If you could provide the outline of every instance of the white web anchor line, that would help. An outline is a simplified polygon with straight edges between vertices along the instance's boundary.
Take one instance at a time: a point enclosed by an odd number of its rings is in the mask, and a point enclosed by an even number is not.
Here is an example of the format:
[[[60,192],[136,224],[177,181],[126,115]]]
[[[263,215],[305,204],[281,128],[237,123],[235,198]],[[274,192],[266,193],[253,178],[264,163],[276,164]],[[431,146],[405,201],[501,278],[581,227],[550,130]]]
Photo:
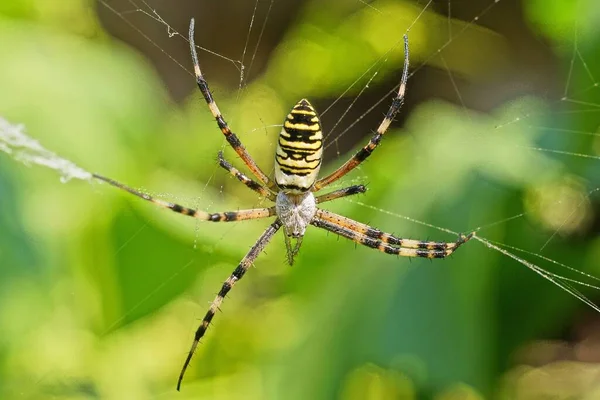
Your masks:
[[[29,166],[34,164],[46,167],[59,172],[61,176],[60,180],[64,183],[72,179],[91,180],[92,174],[79,167],[70,161],[60,157],[54,153],[46,149],[36,140],[30,137],[26,134],[24,125],[18,124],[12,124],[8,121],[0,116],[0,150],[8,154],[17,161]]]

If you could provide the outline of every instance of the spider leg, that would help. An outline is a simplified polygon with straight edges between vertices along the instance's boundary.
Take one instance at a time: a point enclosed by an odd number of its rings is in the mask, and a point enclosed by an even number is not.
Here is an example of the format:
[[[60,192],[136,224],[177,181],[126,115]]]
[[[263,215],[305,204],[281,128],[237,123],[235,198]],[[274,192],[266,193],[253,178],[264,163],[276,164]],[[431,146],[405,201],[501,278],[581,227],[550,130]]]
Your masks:
[[[211,304],[209,309],[195,333],[194,339],[190,350],[183,365],[177,384],[177,390],[179,391],[186,370],[195,352],[200,340],[204,335],[216,312],[222,303],[225,297],[237,281],[241,279],[254,261],[263,250],[275,233],[279,230],[282,225],[280,221],[276,219],[259,238],[239,264],[230,276],[223,284],[221,289]]]
[[[326,202],[338,199],[344,197],[361,193],[365,193],[367,189],[364,185],[354,185],[349,187],[341,189],[328,193],[321,195],[316,197],[315,200],[317,204]]]
[[[292,266],[294,262],[294,258],[298,253],[302,244],[303,237],[301,236],[297,238],[296,237],[296,242],[294,246],[292,248],[291,238],[286,234],[284,234],[284,241],[286,246],[286,250],[287,260],[289,265]]]
[[[218,222],[228,222],[264,218],[276,215],[275,207],[234,211],[228,212],[210,213],[182,206],[178,204],[165,201],[153,197],[114,180],[97,174],[93,174],[94,177],[120,189],[124,190],[136,196],[153,203],[161,207],[166,208],[178,213],[205,221]]]
[[[317,216],[311,222],[312,225],[332,232],[365,246],[376,249],[382,252],[407,257],[440,258],[444,258],[452,254],[459,247],[466,242],[472,237],[473,233],[466,235],[461,234],[455,242],[446,243],[442,242],[436,243],[434,242],[436,246],[432,248],[422,247],[424,248],[413,248],[397,247],[383,241],[383,240],[374,238],[354,230],[350,227],[346,226],[339,222],[333,222],[321,219]]]
[[[461,237],[467,241],[473,236],[475,232],[465,235],[460,235],[458,242],[446,242],[424,241],[400,238],[372,227],[368,225],[334,213],[329,211],[318,209],[316,213],[316,217],[322,220],[338,225],[342,226],[367,237],[380,240],[384,243],[405,248],[433,250],[441,250],[454,249],[462,243],[460,239]]]
[[[235,133],[233,133],[224,119],[218,107],[213,98],[207,82],[203,76],[199,65],[196,47],[194,41],[194,26],[195,22],[193,17],[190,22],[189,33],[189,37],[190,49],[193,61],[196,80],[198,86],[211,112],[227,141],[241,158],[251,171],[261,183],[269,187],[274,187],[274,185],[266,175],[258,166],[247,151]]]
[[[398,91],[386,115],[367,145],[360,150],[349,160],[331,174],[318,180],[313,187],[312,191],[317,191],[341,178],[351,171],[371,155],[371,154],[377,147],[398,112],[404,103],[404,96],[408,77],[409,57],[408,37],[404,34],[404,64],[402,76]]]
[[[249,188],[264,197],[272,201],[276,201],[276,195],[268,189],[263,186],[262,185],[243,174],[224,158],[222,151],[219,151],[218,156],[220,166],[227,170],[230,174],[234,176],[241,182]]]

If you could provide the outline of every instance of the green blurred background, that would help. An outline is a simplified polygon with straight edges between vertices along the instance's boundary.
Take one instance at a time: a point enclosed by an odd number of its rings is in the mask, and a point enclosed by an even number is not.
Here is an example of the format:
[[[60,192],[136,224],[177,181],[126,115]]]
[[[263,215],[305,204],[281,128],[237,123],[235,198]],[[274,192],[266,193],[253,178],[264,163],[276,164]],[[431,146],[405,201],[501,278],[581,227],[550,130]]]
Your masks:
[[[292,105],[305,96],[321,111],[329,142],[324,171],[330,171],[366,140],[386,112],[402,69],[402,36],[410,25],[411,73],[405,106],[381,146],[369,161],[334,187],[366,182],[368,193],[323,207],[406,237],[450,241],[456,237],[435,227],[463,233],[480,227],[479,236],[531,252],[509,251],[540,267],[565,274],[552,260],[600,277],[599,203],[596,188],[600,187],[600,95],[596,79],[600,74],[600,6],[593,1],[528,0],[415,2],[394,0],[156,1],[5,0],[0,3],[0,117],[21,125],[46,147],[89,171],[101,173],[163,198],[212,212],[268,205],[218,167],[215,156],[220,149],[239,167],[243,166],[227,146],[195,87],[185,34],[190,17],[196,17],[196,35],[201,65],[222,111],[258,163],[270,172],[278,126]],[[448,260],[412,260],[381,254],[310,227],[295,266],[286,265],[283,237],[279,234],[231,293],[191,363],[180,394],[174,386],[194,332],[219,287],[266,226],[265,220],[226,224],[201,223],[161,209],[107,185],[73,180],[63,185],[55,171],[38,167],[27,167],[0,152],[0,399],[139,399],[162,398],[255,399],[600,399],[600,319],[598,313],[518,262],[474,240]],[[600,294],[588,288],[583,292],[598,304]],[[570,273],[573,278],[594,284],[594,279]]]

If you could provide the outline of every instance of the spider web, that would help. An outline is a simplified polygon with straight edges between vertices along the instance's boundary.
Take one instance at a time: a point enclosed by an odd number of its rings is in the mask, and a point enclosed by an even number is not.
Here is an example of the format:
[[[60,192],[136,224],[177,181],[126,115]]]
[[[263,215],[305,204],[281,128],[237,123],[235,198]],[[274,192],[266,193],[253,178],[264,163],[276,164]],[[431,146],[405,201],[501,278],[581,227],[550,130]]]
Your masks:
[[[387,50],[346,85],[321,113],[324,118],[336,114],[326,140],[332,164],[339,164],[350,149],[366,139],[350,137],[352,132],[363,130],[363,121],[379,120],[396,88],[393,83],[379,98],[368,97],[372,86],[383,86],[381,78],[396,62],[402,33],[418,31],[431,12],[445,13],[446,39],[413,58],[409,83],[409,96],[403,114],[410,114],[410,93],[419,91],[410,85],[421,73],[436,74],[426,70],[430,64],[445,73],[444,84],[452,89],[455,102],[462,111],[461,122],[472,134],[450,137],[453,141],[480,149],[480,159],[473,153],[467,153],[473,164],[487,166],[481,174],[483,180],[492,175],[507,184],[523,181],[534,183],[537,175],[551,171],[553,176],[533,186],[524,209],[514,213],[509,211],[493,220],[473,220],[459,227],[477,231],[476,239],[488,252],[495,252],[526,267],[578,299],[596,311],[600,309],[589,296],[598,297],[598,271],[580,272],[581,265],[575,265],[550,250],[563,237],[574,237],[589,229],[597,200],[598,138],[597,128],[599,121],[598,79],[590,65],[593,55],[587,52],[589,28],[575,22],[570,40],[557,46],[558,51],[570,53],[566,75],[560,77],[561,87],[559,91],[542,83],[543,96],[523,82],[509,81],[523,92],[523,100],[505,93],[507,100],[485,110],[492,114],[493,124],[473,111],[473,88],[468,86],[463,77],[469,74],[457,60],[453,48],[473,32],[481,29],[480,23],[492,14],[504,12],[501,6],[509,0],[481,1],[481,8],[458,24],[455,15],[461,8],[462,2],[416,2],[416,15],[399,31],[396,38],[387,38],[383,45]],[[187,81],[191,81],[188,60],[175,55],[174,47],[186,48],[186,21],[174,22],[164,1],[153,3],[138,0],[118,3],[101,0],[100,11],[113,14],[126,29],[133,29],[142,41],[158,50],[164,63],[177,66]],[[259,60],[265,29],[277,16],[277,1],[256,1],[243,13],[247,22],[241,29],[241,54],[205,45],[197,39],[205,63],[215,62],[237,79],[237,89],[228,107],[242,107],[251,85]],[[1,119],[0,124],[0,149],[26,164],[39,164],[60,172],[62,180],[79,179],[89,180],[89,173],[50,152],[28,137],[15,121]],[[224,208],[213,199],[232,195],[222,184],[214,195],[214,182],[221,182],[222,171],[214,167],[202,179],[195,191],[181,192],[172,174],[161,171],[173,184],[169,192],[155,195],[201,208]],[[411,210],[391,205],[372,206],[368,198],[348,199],[340,207],[341,211],[350,206],[372,210],[374,220],[388,221],[388,227],[419,225],[433,230],[416,230],[433,236],[435,231],[457,234],[457,228],[427,222],[427,218],[413,218]],[[107,335],[155,297],[163,289],[198,262],[193,255],[189,260],[179,260],[163,282],[146,292],[136,303],[114,318],[101,333]],[[514,241],[493,239],[495,231],[523,221],[533,221],[537,226],[531,229],[542,237],[541,246],[534,248],[520,248],[518,238]],[[263,143],[272,143],[280,124],[261,114],[260,125],[241,132],[241,138],[253,155],[258,146],[251,144],[259,135]],[[138,230],[120,239],[118,252],[134,244],[139,234],[150,225],[159,224],[184,236],[181,228],[152,215],[152,211],[145,214]],[[497,171],[493,154],[497,150],[500,157],[514,158],[516,163],[534,161],[531,176],[517,177],[523,169]],[[354,7],[358,4],[386,21],[392,15],[384,2],[347,1]],[[234,226],[214,228],[218,238],[215,246],[229,247],[230,237],[247,237]],[[371,161],[337,187],[367,180],[375,174],[377,161]],[[175,336],[171,341],[179,344],[163,350],[182,355],[187,349],[187,341]],[[178,306],[177,313],[187,312],[200,318],[205,311],[201,304],[186,307]],[[201,246],[208,235],[195,223],[194,247]],[[585,126],[571,126],[569,116],[588,114]],[[228,149],[222,138],[210,138],[209,148]],[[444,174],[444,168],[454,165],[449,157],[441,159],[435,173]],[[433,116],[450,114],[440,105],[422,112]],[[183,323],[190,337],[197,322],[187,318]],[[221,281],[228,272],[219,269],[209,281]],[[197,293],[213,293],[212,285],[202,283]],[[574,161],[579,165],[563,175],[557,172]],[[42,371],[38,384],[45,387],[47,379]],[[234,128],[244,116],[228,120]],[[247,204],[249,197],[243,196],[243,208],[263,203]],[[216,98],[227,97],[217,86]],[[386,152],[387,139],[376,154]],[[581,145],[581,137],[589,138],[587,147]],[[429,143],[415,139],[424,149]],[[106,188],[93,185],[96,193]],[[201,134],[205,136],[215,132],[215,128]],[[179,94],[172,91],[171,96],[178,100]],[[532,91],[538,98],[527,97]],[[443,130],[443,123],[433,126]],[[485,76],[489,80],[501,78]],[[514,268],[512,263],[503,268]]]

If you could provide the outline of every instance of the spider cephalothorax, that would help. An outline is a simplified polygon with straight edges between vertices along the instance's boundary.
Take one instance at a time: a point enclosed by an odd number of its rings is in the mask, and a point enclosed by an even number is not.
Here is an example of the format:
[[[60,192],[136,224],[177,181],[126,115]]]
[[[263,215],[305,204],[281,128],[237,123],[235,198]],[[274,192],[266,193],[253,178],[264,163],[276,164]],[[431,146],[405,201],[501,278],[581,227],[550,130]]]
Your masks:
[[[195,20],[191,19],[189,41],[197,84],[216,122],[227,141],[259,182],[253,180],[238,170],[219,153],[219,164],[250,189],[275,203],[272,207],[229,212],[211,213],[193,209],[155,198],[104,176],[93,174],[96,178],[172,211],[206,221],[225,222],[272,217],[277,217],[259,238],[222,286],[197,330],[193,342],[178,379],[177,387],[179,391],[184,374],[199,343],[228,292],[243,276],[254,261],[279,229],[283,227],[288,260],[291,265],[300,247],[306,229],[309,224],[386,253],[409,257],[443,258],[453,253],[457,248],[470,239],[473,234],[459,235],[455,242],[432,242],[400,238],[354,220],[319,208],[318,204],[344,197],[365,192],[364,185],[354,185],[317,196],[313,194],[341,178],[370,156],[377,147],[402,105],[408,76],[409,55],[408,50],[408,38],[404,36],[404,47],[405,57],[402,78],[398,91],[385,117],[368,143],[338,169],[321,179],[317,179],[322,160],[323,136],[319,119],[314,109],[305,98],[295,105],[284,122],[277,144],[274,182],[258,167],[239,139],[230,129],[215,102],[200,69],[193,37]],[[291,238],[297,240],[294,247],[291,243]]]
[[[295,238],[299,238],[304,235],[307,227],[314,217],[317,210],[315,196],[310,192],[297,194],[280,191],[277,195],[275,206],[276,214],[282,223],[286,235]]]

